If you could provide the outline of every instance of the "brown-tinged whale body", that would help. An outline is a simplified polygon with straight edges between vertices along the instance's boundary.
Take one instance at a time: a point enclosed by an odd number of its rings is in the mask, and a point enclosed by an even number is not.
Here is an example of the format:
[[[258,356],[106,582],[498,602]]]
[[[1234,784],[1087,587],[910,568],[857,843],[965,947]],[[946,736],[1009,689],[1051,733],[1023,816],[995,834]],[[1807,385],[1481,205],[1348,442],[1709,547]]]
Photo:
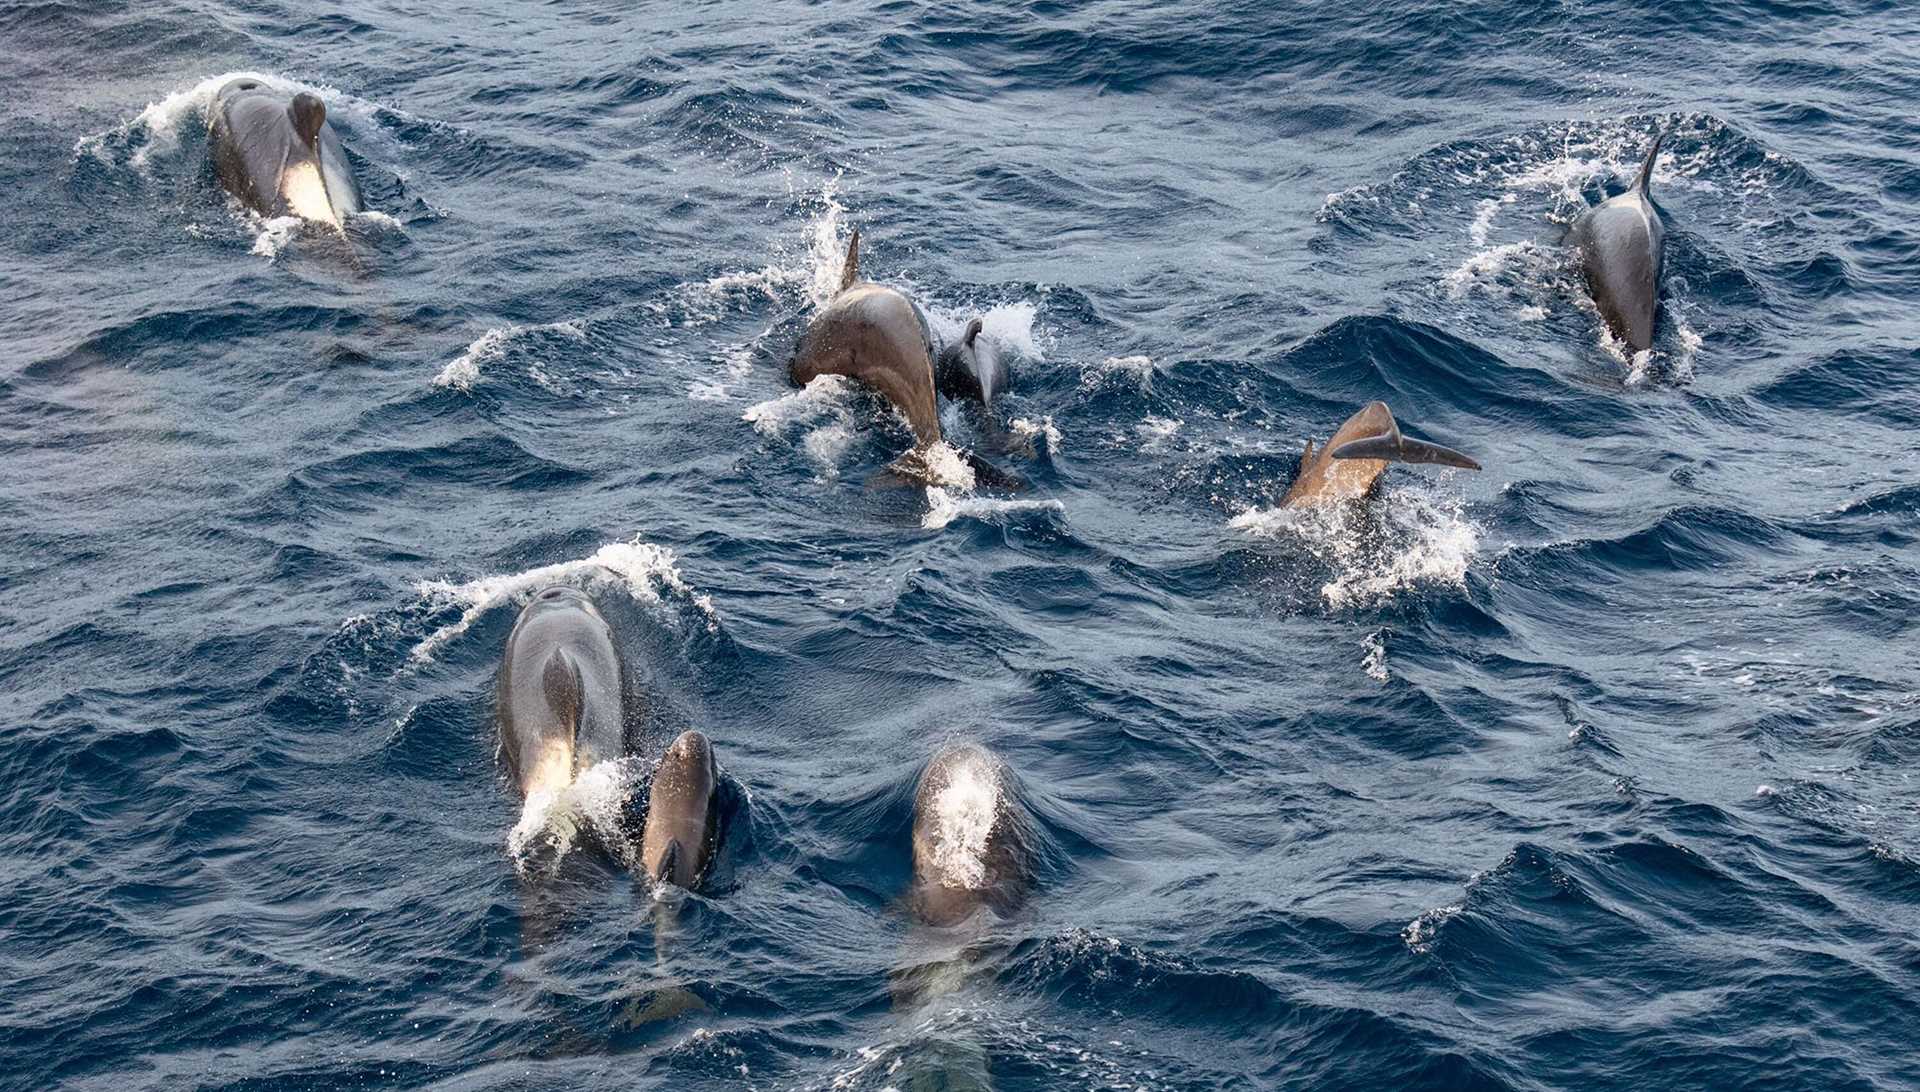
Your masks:
[[[1474,470],[1481,468],[1475,460],[1457,451],[1403,436],[1386,404],[1375,400],[1348,418],[1318,452],[1309,439],[1296,478],[1280,503],[1282,507],[1306,507],[1359,499],[1369,495],[1391,462],[1436,464]]]

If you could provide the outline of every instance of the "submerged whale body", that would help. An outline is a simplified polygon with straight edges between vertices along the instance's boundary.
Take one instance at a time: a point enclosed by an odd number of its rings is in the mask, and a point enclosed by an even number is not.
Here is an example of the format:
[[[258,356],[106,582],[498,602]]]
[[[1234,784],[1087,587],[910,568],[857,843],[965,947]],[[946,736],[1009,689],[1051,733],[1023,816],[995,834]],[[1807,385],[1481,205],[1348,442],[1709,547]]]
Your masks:
[[[996,754],[977,744],[956,744],[942,749],[927,765],[916,788],[912,842],[913,884],[909,905],[923,923],[939,926],[958,924],[983,907],[1007,917],[1024,901],[1031,878],[1031,835],[1013,793],[1010,772]]]
[[[253,77],[242,77],[226,83],[216,94],[209,115],[209,137],[216,174],[224,188],[253,210],[266,217],[292,216],[340,227],[346,217],[361,210],[360,195],[342,145],[326,117],[325,104],[313,93],[302,91],[289,95]]]

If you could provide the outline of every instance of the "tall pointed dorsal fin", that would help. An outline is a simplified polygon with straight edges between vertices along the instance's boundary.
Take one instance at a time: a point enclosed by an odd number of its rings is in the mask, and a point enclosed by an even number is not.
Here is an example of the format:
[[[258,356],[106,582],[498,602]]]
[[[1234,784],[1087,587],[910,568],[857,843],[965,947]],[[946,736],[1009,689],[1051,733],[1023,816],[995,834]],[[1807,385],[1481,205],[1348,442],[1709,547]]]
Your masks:
[[[971,320],[966,329],[963,340],[966,345],[971,346],[982,331],[983,327],[983,319],[976,317]]]
[[[324,104],[319,97],[311,93],[303,91],[294,95],[288,107],[289,118],[298,136],[307,147],[314,148],[321,128],[326,123],[326,112]]]
[[[1657,130],[1653,143],[1644,160],[1635,183],[1635,189],[1643,194],[1649,193],[1651,174],[1668,129]]]
[[[844,291],[853,285],[858,278],[859,272],[859,258],[858,251],[860,239],[860,232],[856,227],[852,232],[840,281],[839,290]]]

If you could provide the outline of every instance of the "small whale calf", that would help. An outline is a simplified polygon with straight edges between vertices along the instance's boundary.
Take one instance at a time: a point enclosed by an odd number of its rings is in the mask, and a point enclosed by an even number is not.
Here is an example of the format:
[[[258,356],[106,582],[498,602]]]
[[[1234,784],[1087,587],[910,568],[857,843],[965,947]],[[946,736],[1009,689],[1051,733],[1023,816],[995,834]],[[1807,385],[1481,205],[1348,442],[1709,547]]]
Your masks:
[[[1361,499],[1373,491],[1390,463],[1429,463],[1479,471],[1481,464],[1458,451],[1403,436],[1387,405],[1375,400],[1350,416],[1318,452],[1311,440],[1307,441],[1297,476],[1282,500],[1281,507],[1308,507]]]
[[[340,228],[346,217],[361,210],[360,195],[343,148],[327,118],[325,105],[319,97],[305,90],[288,95],[252,77],[240,77],[219,88],[209,113],[209,137],[216,173],[223,187],[253,210],[266,217],[295,216]]]
[[[683,732],[668,748],[653,773],[642,840],[642,863],[652,881],[669,883],[688,890],[696,889],[705,877],[718,841],[717,795],[719,776],[708,738],[696,729]]]
[[[983,333],[983,320],[975,317],[969,323],[960,340],[942,349],[936,362],[936,382],[939,393],[951,399],[971,398],[991,411],[995,396],[1010,386],[1010,371],[995,339]]]
[[[1573,225],[1571,240],[1594,302],[1613,335],[1636,352],[1651,349],[1659,312],[1659,287],[1664,255],[1664,230],[1660,213],[1651,201],[1649,188],[1653,167],[1664,139],[1665,132],[1656,135],[1631,189],[1584,212]]]

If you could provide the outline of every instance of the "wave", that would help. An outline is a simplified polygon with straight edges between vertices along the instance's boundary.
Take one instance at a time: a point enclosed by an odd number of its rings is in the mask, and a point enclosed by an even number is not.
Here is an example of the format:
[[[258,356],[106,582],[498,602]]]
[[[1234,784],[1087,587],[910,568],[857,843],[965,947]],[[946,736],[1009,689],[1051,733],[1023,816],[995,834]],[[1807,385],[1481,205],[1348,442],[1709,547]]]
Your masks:
[[[524,344],[539,344],[555,336],[578,343],[588,340],[585,321],[576,319],[539,325],[509,325],[490,329],[469,344],[462,354],[445,365],[432,381],[433,385],[469,393],[481,376],[482,368],[505,359],[509,353]],[[539,380],[543,378],[540,361],[535,360],[529,366],[529,373]]]
[[[505,603],[521,603],[541,588],[560,582],[591,590],[622,590],[637,602],[650,605],[662,602],[662,591],[669,591],[691,602],[705,617],[710,630],[717,631],[719,619],[710,597],[696,592],[681,576],[673,550],[642,541],[638,536],[628,541],[607,543],[586,558],[546,565],[515,573],[489,576],[462,583],[439,580],[420,581],[415,590],[430,609],[460,608],[459,619],[438,628],[414,646],[410,656],[415,663],[430,662],[439,648],[465,633],[483,614]]]

